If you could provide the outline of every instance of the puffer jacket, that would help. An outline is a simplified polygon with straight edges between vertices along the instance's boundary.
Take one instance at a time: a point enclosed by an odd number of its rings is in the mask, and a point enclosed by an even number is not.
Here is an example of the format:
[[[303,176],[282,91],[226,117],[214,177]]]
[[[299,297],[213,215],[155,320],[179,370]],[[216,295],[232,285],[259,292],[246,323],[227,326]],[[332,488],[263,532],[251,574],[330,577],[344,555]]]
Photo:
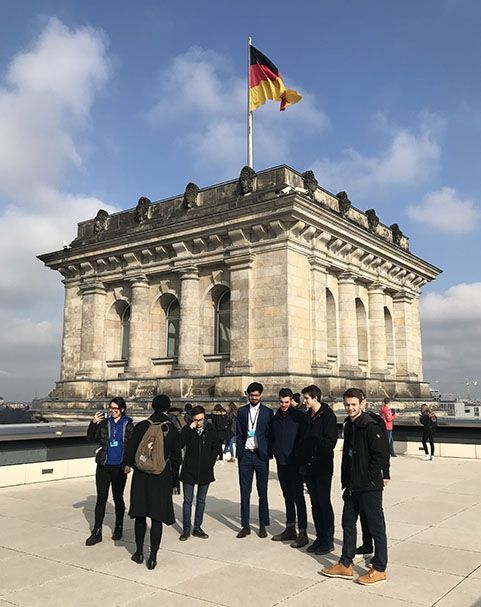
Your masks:
[[[95,460],[98,466],[106,466],[108,445],[110,441],[110,427],[107,418],[98,423],[90,422],[87,432],[87,440],[90,442],[96,442],[100,445],[96,452],[96,456]],[[131,418],[127,416],[123,416],[117,423],[122,423],[123,441],[122,460],[124,466],[127,445],[132,435],[134,426]]]

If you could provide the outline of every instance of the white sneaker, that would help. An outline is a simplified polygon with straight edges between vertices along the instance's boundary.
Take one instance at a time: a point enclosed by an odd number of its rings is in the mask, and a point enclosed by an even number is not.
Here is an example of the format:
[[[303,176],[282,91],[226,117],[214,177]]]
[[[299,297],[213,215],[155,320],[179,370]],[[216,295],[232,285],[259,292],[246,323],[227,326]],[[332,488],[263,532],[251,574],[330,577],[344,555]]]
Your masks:
[[[425,455],[422,459],[422,461],[430,461],[432,460],[432,456],[428,455]]]

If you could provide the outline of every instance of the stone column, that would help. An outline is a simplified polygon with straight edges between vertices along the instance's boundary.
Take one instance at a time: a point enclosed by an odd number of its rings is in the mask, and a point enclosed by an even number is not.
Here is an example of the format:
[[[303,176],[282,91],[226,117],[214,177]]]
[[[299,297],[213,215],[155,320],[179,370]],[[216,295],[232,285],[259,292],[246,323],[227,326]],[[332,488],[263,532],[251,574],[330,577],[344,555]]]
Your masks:
[[[101,282],[93,280],[82,284],[80,288],[82,295],[82,320],[80,354],[80,369],[77,377],[82,377],[99,379],[103,378],[105,359],[104,342],[106,290]]]
[[[311,310],[311,373],[316,376],[329,374],[331,367],[328,363],[327,358],[327,316],[326,293],[326,283],[327,271],[326,262],[314,256],[309,259],[311,270],[311,283],[310,288]]]
[[[131,289],[131,307],[128,350],[128,364],[125,375],[132,376],[140,376],[148,374],[151,365],[150,348],[151,341],[150,336],[149,283],[145,276],[141,275],[130,279]]]
[[[420,320],[420,310],[419,308],[420,298],[419,293],[414,296],[411,304],[412,318],[412,336],[415,354],[415,361],[414,370],[418,377],[418,381],[423,381],[422,351],[421,327]]]
[[[387,360],[386,335],[384,309],[384,293],[385,287],[379,283],[373,283],[368,287],[369,307],[369,325],[370,347],[370,375],[376,377],[387,375]]]
[[[351,272],[344,272],[338,277],[339,305],[339,330],[340,342],[339,347],[340,361],[339,374],[356,374],[360,372],[358,364],[358,351],[357,320],[355,298],[355,280],[356,276]]]
[[[395,345],[396,374],[399,379],[417,379],[417,375],[414,370],[414,357],[412,335],[412,305],[413,295],[405,291],[402,291],[395,294],[393,298]]]
[[[74,379],[76,374],[79,370],[80,338],[81,330],[82,300],[79,291],[80,280],[70,281],[64,280],[65,289],[64,298],[63,333],[62,342],[61,363],[60,380],[63,381]]]
[[[179,269],[180,277],[180,318],[179,339],[178,360],[173,370],[173,375],[195,374],[199,372],[201,368],[200,345],[200,336],[201,318],[199,284],[199,275],[197,267],[191,266],[185,268]]]
[[[238,255],[226,260],[226,264],[230,266],[230,291],[231,313],[230,317],[231,327],[230,361],[226,366],[226,374],[248,375],[252,370],[251,349],[251,342],[252,320],[251,302],[253,281],[252,274],[253,270],[254,256],[248,253]]]

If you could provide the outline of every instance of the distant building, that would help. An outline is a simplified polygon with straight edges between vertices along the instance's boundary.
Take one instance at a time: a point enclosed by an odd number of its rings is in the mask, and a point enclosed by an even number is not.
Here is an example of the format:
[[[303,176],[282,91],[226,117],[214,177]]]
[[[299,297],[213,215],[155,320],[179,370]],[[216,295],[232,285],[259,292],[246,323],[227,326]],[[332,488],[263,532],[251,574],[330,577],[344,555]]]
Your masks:
[[[116,394],[145,397],[161,391],[176,396],[240,396],[249,382],[255,379],[264,383],[269,396],[286,384],[297,389],[315,381],[326,394],[340,395],[348,384],[362,387],[370,398],[387,394],[413,398],[429,398],[429,386],[423,382],[419,302],[420,288],[441,272],[409,251],[408,241],[397,225],[384,226],[371,208],[366,214],[353,207],[345,191],[334,196],[319,186],[312,171],[301,174],[285,165],[256,173],[245,167],[239,179],[202,189],[190,183],[183,194],[154,204],[142,196],[135,208],[112,215],[100,210],[95,218],[78,224],[78,235],[68,248],[38,257],[45,265],[61,273],[65,286],[64,328],[60,379],[51,398],[77,401]]]

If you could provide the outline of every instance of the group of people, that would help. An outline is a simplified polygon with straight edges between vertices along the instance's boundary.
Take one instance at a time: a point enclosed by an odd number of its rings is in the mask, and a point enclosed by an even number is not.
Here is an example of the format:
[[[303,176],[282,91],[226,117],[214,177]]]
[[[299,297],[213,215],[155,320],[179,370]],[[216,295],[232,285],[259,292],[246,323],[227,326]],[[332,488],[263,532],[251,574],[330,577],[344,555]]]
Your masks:
[[[146,561],[148,569],[155,569],[164,524],[170,525],[175,522],[172,495],[182,482],[183,494],[181,542],[192,536],[207,540],[208,534],[201,528],[209,486],[214,480],[214,466],[223,442],[230,449],[235,439],[239,474],[241,527],[236,537],[241,539],[251,535],[250,504],[254,474],[258,496],[258,536],[265,539],[270,521],[268,498],[269,460],[275,457],[279,482],[285,502],[286,526],[282,532],[271,537],[273,541],[290,543],[293,548],[307,547],[307,551],[317,555],[328,554],[334,550],[334,514],[331,501],[331,489],[334,467],[334,451],[338,438],[337,419],[330,406],[322,401],[320,388],[312,384],[302,390],[304,408],[299,405],[300,399],[288,387],[279,391],[279,406],[276,412],[262,404],[263,385],[255,381],[247,387],[248,404],[212,415],[210,423],[206,421],[206,411],[201,405],[190,408],[180,432],[172,418],[170,397],[158,394],[152,401],[153,415],[136,424],[126,414],[126,402],[119,396],[109,402],[109,416],[101,412],[95,414],[88,428],[88,439],[98,442],[96,480],[97,494],[94,527],[85,544],[90,546],[102,541],[102,527],[109,488],[111,484],[115,508],[114,541],[122,538],[125,507],[123,496],[127,475],[133,470],[129,515],[134,520],[136,549],[131,559],[140,565],[144,560],[144,544],[148,518],[150,518],[150,554]],[[349,388],[343,396],[346,413],[341,471],[344,506],[342,515],[343,547],[339,562],[322,570],[325,576],[353,579],[352,563],[356,554],[374,551],[369,571],[356,580],[362,584],[374,584],[386,579],[387,543],[381,493],[389,480],[389,443],[385,423],[379,415],[366,410],[366,398],[361,389]],[[316,537],[310,545],[307,530],[307,513],[304,484],[309,494]],[[356,549],[356,524],[359,516],[363,530],[363,545]],[[220,437],[218,428],[231,428],[235,418],[235,435]],[[217,416],[227,417],[231,423],[219,425]],[[192,511],[195,500],[194,522],[192,526]]]

